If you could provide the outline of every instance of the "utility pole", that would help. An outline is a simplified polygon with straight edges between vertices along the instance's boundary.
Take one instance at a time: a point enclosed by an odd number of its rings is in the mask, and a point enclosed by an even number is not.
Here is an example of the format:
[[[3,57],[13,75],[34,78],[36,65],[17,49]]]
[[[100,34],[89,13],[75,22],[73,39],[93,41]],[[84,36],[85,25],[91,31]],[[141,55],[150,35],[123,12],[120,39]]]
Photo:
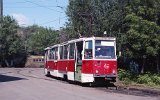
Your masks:
[[[2,27],[2,23],[3,11],[3,0],[0,0],[0,29]]]
[[[0,15],[2,18],[3,14],[3,0],[0,0]]]
[[[85,13],[78,13],[79,16],[82,20],[83,21],[87,23],[89,24],[85,25],[88,27],[88,31],[86,35],[88,37],[92,35],[92,29],[93,19],[91,14]],[[87,22],[86,21],[85,19],[87,19]]]

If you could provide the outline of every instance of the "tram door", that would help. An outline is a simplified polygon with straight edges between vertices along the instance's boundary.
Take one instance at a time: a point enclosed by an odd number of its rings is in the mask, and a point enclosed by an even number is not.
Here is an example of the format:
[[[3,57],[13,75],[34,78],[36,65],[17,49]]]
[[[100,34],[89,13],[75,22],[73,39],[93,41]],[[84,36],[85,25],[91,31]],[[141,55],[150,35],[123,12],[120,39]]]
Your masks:
[[[81,42],[76,42],[76,46],[75,55],[75,80],[77,81],[81,81],[81,77],[82,63],[82,55],[83,45],[83,41],[79,41]]]
[[[48,61],[48,50],[45,50],[45,68],[48,68],[47,59]]]

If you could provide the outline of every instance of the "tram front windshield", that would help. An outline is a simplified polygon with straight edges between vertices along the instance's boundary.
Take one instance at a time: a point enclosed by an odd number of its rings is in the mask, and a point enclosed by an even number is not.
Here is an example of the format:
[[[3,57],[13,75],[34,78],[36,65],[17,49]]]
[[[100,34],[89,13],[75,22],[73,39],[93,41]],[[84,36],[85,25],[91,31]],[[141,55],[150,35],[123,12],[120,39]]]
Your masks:
[[[98,59],[115,59],[115,52],[114,41],[99,40],[96,40],[95,43],[95,58]]]

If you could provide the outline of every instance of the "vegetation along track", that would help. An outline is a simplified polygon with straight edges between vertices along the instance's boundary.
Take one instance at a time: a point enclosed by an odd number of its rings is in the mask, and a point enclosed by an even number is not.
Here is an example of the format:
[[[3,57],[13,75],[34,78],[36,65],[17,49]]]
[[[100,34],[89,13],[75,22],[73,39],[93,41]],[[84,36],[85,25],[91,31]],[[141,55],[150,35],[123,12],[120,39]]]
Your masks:
[[[117,93],[129,95],[142,96],[160,96],[160,93],[156,91],[143,90],[141,89],[129,88],[117,86],[112,83],[108,83],[110,84],[102,85],[98,85],[90,88],[93,88],[101,91],[113,93]],[[16,68],[16,73],[23,76],[32,78],[45,80],[50,81],[56,81],[65,83],[69,83],[68,82],[63,80],[64,79],[52,77],[48,78],[47,77],[45,78],[46,77],[43,78],[39,76],[36,76],[34,73],[35,70],[31,69],[26,71],[28,71],[27,73],[23,73],[21,72],[25,70],[17,69]],[[79,83],[77,84],[77,83],[73,85],[79,85]],[[61,81],[58,81],[59,80]]]

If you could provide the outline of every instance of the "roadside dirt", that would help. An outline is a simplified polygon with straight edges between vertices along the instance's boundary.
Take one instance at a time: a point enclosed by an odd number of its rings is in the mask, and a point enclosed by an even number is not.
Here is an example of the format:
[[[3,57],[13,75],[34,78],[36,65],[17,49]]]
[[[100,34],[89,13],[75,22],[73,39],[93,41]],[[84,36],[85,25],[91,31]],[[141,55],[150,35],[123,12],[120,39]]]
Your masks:
[[[154,87],[148,86],[141,84],[125,84],[121,81],[119,81],[114,84],[118,87],[116,88],[128,89],[126,90],[140,91],[152,94],[159,95],[160,95],[160,87]]]

